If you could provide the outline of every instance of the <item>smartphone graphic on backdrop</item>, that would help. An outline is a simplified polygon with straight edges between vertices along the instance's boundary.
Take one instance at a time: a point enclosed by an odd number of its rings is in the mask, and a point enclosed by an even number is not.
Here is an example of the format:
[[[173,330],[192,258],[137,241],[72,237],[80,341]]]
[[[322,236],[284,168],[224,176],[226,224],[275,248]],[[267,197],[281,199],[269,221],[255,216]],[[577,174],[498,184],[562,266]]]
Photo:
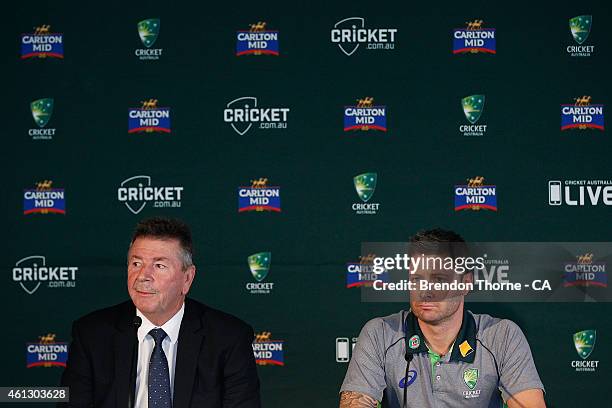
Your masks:
[[[549,205],[561,205],[561,182],[559,181],[549,181]]]
[[[348,362],[349,360],[349,347],[350,347],[348,338],[336,338],[336,362]]]

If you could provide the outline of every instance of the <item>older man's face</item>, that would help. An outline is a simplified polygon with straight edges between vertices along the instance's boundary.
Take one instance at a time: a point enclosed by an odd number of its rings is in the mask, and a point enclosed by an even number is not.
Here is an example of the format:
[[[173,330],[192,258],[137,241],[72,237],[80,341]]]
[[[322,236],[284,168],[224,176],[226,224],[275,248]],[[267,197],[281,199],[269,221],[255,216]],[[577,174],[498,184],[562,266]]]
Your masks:
[[[128,253],[128,273],[127,282],[129,294],[135,306],[153,323],[160,326],[170,319],[181,307],[192,283],[195,273],[195,267],[192,266],[183,271],[180,243],[177,239],[164,240],[151,237],[140,237],[135,240]]]

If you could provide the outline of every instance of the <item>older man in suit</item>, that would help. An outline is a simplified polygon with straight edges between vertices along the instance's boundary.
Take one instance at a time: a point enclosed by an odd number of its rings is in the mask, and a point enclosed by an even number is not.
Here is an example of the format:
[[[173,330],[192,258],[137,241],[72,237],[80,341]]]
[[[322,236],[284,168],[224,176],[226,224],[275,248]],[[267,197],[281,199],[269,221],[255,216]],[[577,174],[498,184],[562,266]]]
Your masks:
[[[192,242],[189,227],[178,220],[153,218],[140,222],[137,226],[129,248],[127,285],[131,300],[87,315],[75,322],[67,367],[62,377],[62,385],[70,387],[70,407],[173,407],[260,408],[259,382],[252,350],[253,331],[251,327],[237,318],[186,297],[194,278],[196,269],[192,261]]]

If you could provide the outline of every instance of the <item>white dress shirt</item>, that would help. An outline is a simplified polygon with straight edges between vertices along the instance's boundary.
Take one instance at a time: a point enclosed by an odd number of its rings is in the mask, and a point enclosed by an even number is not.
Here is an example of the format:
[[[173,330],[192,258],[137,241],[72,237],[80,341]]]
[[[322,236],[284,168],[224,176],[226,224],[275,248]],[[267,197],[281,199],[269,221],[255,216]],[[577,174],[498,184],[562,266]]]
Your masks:
[[[174,378],[179,331],[184,313],[185,303],[173,317],[160,327],[150,322],[137,308],[136,315],[142,318],[142,323],[137,332],[138,343],[139,342],[135,391],[136,398],[135,403],[136,407],[148,407],[148,373],[150,357],[155,345],[154,339],[148,334],[150,330],[158,327],[164,330],[167,335],[162,342],[162,347],[167,358],[170,378],[171,397],[173,398]]]

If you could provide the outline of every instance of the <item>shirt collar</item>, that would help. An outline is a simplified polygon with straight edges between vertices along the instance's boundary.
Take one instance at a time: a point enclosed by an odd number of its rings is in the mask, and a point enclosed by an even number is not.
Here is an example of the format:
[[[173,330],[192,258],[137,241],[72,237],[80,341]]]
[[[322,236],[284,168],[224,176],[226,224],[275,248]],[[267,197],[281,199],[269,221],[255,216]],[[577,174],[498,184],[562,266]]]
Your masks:
[[[470,312],[464,309],[462,324],[457,337],[450,352],[450,361],[461,361],[473,364],[476,350],[476,334],[477,330],[474,318]],[[424,336],[418,324],[418,320],[411,311],[405,317],[406,352],[410,354],[424,353],[429,352],[424,340]]]
[[[136,309],[136,315],[142,318],[142,323],[138,330],[137,334],[139,343],[141,343],[152,329],[160,327],[165,331],[170,342],[175,343],[178,339],[179,332],[184,313],[185,303],[184,303],[174,316],[161,326],[157,326],[144,316],[140,310]]]

